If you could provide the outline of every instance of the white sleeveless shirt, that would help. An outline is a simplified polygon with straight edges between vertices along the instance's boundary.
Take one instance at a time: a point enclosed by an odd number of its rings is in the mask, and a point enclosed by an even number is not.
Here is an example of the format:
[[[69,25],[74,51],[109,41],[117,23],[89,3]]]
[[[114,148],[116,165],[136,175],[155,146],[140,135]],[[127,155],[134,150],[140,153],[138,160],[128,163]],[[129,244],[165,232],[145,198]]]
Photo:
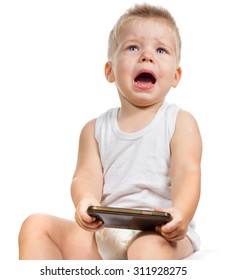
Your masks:
[[[170,167],[170,142],[175,129],[175,125],[178,112],[180,108],[173,104],[164,103],[160,108],[150,123],[143,129],[133,133],[126,133],[121,131],[118,125],[117,116],[119,108],[110,109],[96,119],[95,136],[99,146],[99,150],[103,168],[104,178],[104,185],[101,205],[105,206],[120,207],[143,209],[152,209],[158,207],[171,207],[171,184],[169,171]]]
[[[153,209],[158,207],[167,208],[172,206],[171,195],[170,164],[170,142],[175,130],[177,116],[180,108],[173,104],[164,103],[149,124],[143,129],[133,133],[126,133],[121,131],[118,125],[117,118],[119,108],[113,108],[104,113],[97,118],[95,128],[95,137],[98,143],[104,176],[104,182],[103,193],[101,202],[101,206],[122,207],[140,209]],[[195,251],[200,247],[200,241],[199,237],[195,231],[195,223],[194,219],[189,225],[187,234],[193,245]]]

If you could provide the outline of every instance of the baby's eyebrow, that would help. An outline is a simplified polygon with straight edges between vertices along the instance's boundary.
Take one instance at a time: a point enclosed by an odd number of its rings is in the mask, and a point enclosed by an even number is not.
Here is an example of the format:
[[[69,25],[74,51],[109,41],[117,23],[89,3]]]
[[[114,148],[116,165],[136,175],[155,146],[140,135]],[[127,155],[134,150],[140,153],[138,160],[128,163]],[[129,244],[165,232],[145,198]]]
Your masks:
[[[160,45],[160,46],[168,49],[172,51],[175,51],[176,47],[171,44],[172,43],[166,42],[167,41],[163,38],[155,38],[155,41],[156,45]]]
[[[130,39],[124,40],[126,41],[122,44],[126,44],[124,43],[129,44],[132,43],[130,44],[138,43],[141,41],[137,38],[132,38]]]
[[[136,45],[136,46],[141,44],[139,40],[135,39],[128,39],[130,40],[125,40],[125,41],[121,43],[121,48],[124,48],[129,46]]]

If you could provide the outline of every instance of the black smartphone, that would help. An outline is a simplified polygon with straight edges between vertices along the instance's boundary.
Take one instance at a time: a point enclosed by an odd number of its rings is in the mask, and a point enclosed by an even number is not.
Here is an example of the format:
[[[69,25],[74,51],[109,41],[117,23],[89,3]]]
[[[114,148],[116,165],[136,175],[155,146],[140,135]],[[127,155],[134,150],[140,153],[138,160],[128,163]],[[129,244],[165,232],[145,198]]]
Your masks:
[[[171,214],[167,212],[158,211],[142,210],[126,208],[108,207],[95,206],[91,206],[87,209],[87,213],[91,216],[95,217],[103,222],[104,226],[110,228],[114,228],[131,229],[147,231],[154,230],[156,225],[162,225],[172,220]]]

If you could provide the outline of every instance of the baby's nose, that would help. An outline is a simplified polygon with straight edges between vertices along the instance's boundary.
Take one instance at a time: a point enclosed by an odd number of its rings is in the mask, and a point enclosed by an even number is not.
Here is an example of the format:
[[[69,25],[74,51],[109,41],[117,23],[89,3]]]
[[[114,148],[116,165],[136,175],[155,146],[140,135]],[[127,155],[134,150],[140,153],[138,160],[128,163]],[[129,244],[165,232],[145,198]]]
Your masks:
[[[153,57],[151,53],[143,53],[142,58],[141,56],[141,61],[144,62],[148,62],[153,63]]]

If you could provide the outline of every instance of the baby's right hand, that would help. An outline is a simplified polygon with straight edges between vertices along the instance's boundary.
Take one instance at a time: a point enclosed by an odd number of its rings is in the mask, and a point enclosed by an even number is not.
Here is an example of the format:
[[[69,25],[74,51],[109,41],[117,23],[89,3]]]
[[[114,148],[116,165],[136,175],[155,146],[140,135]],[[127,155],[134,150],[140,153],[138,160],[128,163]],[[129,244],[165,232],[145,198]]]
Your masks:
[[[82,200],[77,206],[76,208],[75,219],[79,226],[83,228],[85,230],[94,232],[100,229],[103,225],[103,223],[95,218],[88,215],[87,210],[89,206],[98,206],[100,205],[98,201],[90,200]]]

